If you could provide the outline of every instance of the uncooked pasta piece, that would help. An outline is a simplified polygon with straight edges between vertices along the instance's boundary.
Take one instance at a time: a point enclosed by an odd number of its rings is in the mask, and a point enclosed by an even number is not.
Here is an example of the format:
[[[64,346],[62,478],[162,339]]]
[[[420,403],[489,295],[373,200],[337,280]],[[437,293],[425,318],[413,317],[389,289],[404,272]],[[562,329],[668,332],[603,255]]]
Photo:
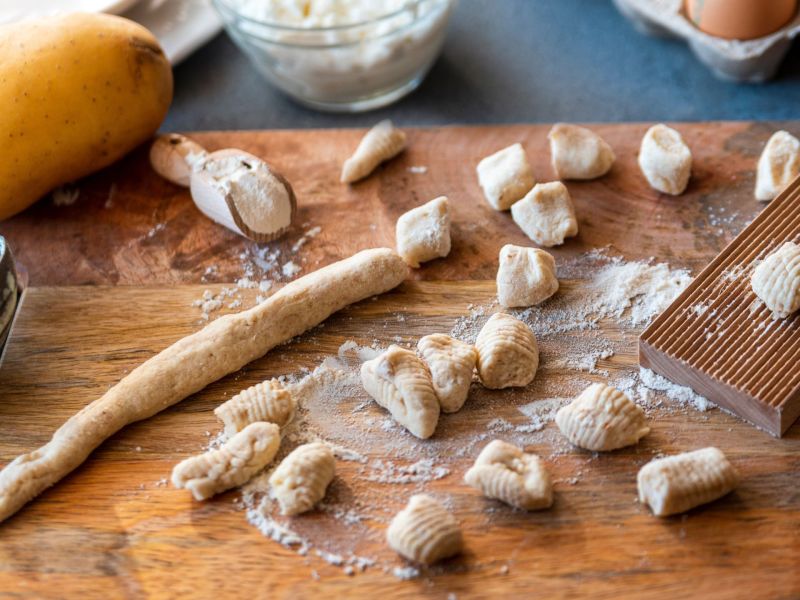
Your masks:
[[[364,363],[361,368],[361,379],[367,393],[381,406],[389,410],[395,420],[415,436],[425,440],[434,433],[439,418],[440,406],[431,379],[431,375],[426,365],[414,352],[392,345],[381,355]]]
[[[240,392],[214,410],[215,415],[223,422],[226,434],[232,435],[241,430],[250,423],[261,421],[274,423],[282,428],[294,418],[296,403],[290,392],[275,378],[252,386]]]
[[[418,343],[418,348],[431,373],[433,386],[443,412],[450,413],[458,411],[463,405],[468,395],[477,359],[477,352],[474,346],[443,334],[434,334],[423,337]]]
[[[641,169],[650,186],[654,189],[667,194],[676,195],[683,193],[690,179],[692,163],[692,157],[691,152],[677,131],[663,124],[659,124],[651,127],[642,139],[638,161]]]
[[[566,238],[575,236],[578,232],[578,225],[573,205],[568,190],[563,183],[557,181],[537,185],[521,200],[511,207],[512,218],[515,222],[529,238],[538,244],[549,247],[562,244]]]
[[[406,263],[415,268],[419,267],[420,263],[448,255],[451,247],[449,206],[447,197],[441,196],[407,212],[400,216],[396,225],[396,237],[398,254],[403,258]]]
[[[480,185],[487,201],[495,210],[502,211],[507,210],[527,193],[535,185],[535,179],[524,150],[520,143],[516,143],[481,160],[476,168]]]
[[[438,502],[427,495],[419,494],[411,497],[406,507],[395,516],[387,531],[387,540],[391,548],[409,560],[428,565],[459,553],[462,549],[463,541],[460,527],[455,517]]]
[[[478,334],[475,345],[478,355],[477,367],[481,381],[485,387],[492,389],[524,386],[530,383],[534,378],[538,367],[539,357],[537,341],[529,326],[523,322],[505,313],[495,313],[487,322]]]
[[[641,468],[637,476],[639,501],[648,505],[656,516],[666,516],[681,513],[703,504],[711,502],[731,492],[738,485],[739,475],[722,451],[713,446],[698,450],[653,460]]]
[[[556,275],[555,259],[547,252],[539,249],[516,246],[508,244],[502,247],[499,256],[499,265],[496,279],[498,300],[503,307],[526,307],[538,304],[550,297],[558,290],[559,284]]]
[[[175,487],[188,489],[196,500],[204,500],[224,491],[244,484],[271,462],[278,450],[280,443],[279,427],[273,423],[257,422],[249,425],[231,438],[220,447],[200,455],[188,458],[176,465],[172,473],[172,482]]]
[[[481,490],[486,497],[500,500],[510,505],[526,510],[536,510],[550,507],[554,501],[551,480],[542,460],[534,454],[530,454],[515,446],[499,440],[494,440],[483,449],[473,465],[465,474],[465,482],[472,487]]]
[[[335,474],[335,457],[330,447],[326,443],[314,442],[299,446],[288,455],[275,470],[270,477],[271,494],[278,502],[284,515],[297,515],[311,510],[325,495],[327,488]]]
[[[774,133],[766,145],[759,159],[757,169],[755,191],[755,198],[761,201],[769,201],[778,195],[800,172],[800,140],[785,131],[781,130]]]
[[[552,165],[559,179],[576,179],[580,180],[593,179],[605,175],[611,168],[615,160],[615,155],[611,147],[597,134],[589,129],[571,124],[558,123],[553,126],[548,135],[550,143],[551,159]]]
[[[556,415],[556,423],[563,434],[575,445],[588,450],[597,451],[608,451],[634,444],[650,432],[643,410],[623,393],[615,388],[599,383],[591,385],[569,404],[561,408]]]
[[[786,242],[756,267],[751,278],[751,285],[754,292],[772,312],[775,319],[788,317],[800,308],[800,245],[792,242]]]
[[[341,179],[343,183],[355,182],[370,175],[379,164],[392,158],[398,154],[406,147],[406,136],[404,132],[394,127],[390,120],[383,120],[370,129],[359,144],[354,154],[344,162]]]

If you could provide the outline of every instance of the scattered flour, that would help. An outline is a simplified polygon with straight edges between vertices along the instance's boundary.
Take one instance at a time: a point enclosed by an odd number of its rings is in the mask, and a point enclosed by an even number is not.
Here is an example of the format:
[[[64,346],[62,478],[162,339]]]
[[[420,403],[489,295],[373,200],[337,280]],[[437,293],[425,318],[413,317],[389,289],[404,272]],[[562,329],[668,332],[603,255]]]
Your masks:
[[[67,185],[59,187],[52,191],[51,196],[54,205],[59,207],[64,206],[71,206],[80,198],[80,191],[78,188]]]

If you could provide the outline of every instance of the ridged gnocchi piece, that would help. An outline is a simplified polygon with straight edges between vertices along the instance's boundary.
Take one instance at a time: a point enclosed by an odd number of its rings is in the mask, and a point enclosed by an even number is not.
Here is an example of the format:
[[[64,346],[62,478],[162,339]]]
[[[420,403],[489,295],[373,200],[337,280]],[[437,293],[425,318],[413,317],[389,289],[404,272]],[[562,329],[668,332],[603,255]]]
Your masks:
[[[570,195],[565,185],[559,181],[536,184],[531,191],[521,200],[511,207],[511,213],[514,221],[530,239],[540,245],[548,247],[563,244],[565,238],[577,235],[578,231],[578,224]]]
[[[467,398],[477,360],[477,352],[474,346],[453,338],[444,334],[431,334],[420,339],[417,346],[423,359],[427,364],[430,370],[434,389],[442,411],[446,413],[452,413],[460,410]]]
[[[648,505],[655,516],[667,516],[684,512],[703,504],[711,502],[733,491],[739,482],[739,475],[722,451],[714,447],[707,448],[654,460],[641,467],[637,477],[639,501]]]
[[[634,444],[650,432],[643,410],[619,390],[601,383],[596,383],[589,386],[569,404],[561,408],[556,415],[556,423],[564,436],[575,445],[588,450],[597,451],[608,451]]]
[[[196,500],[204,500],[214,495],[245,483],[272,461],[280,446],[280,431],[278,426],[272,423],[257,422],[249,425],[218,448],[184,460],[175,466],[172,472],[171,480],[174,487],[188,489]]]
[[[534,454],[526,453],[520,448],[500,440],[494,440],[483,449],[472,466],[465,475],[465,481],[468,485],[481,491],[486,497],[500,500],[512,506],[525,510],[536,510],[548,508],[553,504],[553,493],[551,479],[542,460]]]
[[[786,242],[756,267],[751,278],[751,285],[754,292],[772,312],[775,319],[788,317],[800,308],[800,245],[792,242]]]
[[[681,195],[687,186],[691,175],[692,159],[691,151],[685,143],[679,132],[663,124],[657,124],[648,129],[642,140],[638,160],[640,168],[651,187],[656,190],[667,194],[676,195]]]
[[[387,409],[395,420],[418,438],[425,439],[433,435],[439,418],[440,407],[427,366],[414,352],[392,345],[382,354],[374,359],[364,362],[361,368],[361,380],[366,391],[379,405]]]
[[[538,345],[534,333],[525,323],[505,313],[495,313],[487,322],[478,334],[475,345],[478,355],[477,367],[480,379],[484,386],[491,389],[500,389],[510,387],[519,387],[527,385],[534,379],[538,367],[539,359]]]
[[[387,531],[387,540],[390,547],[404,557],[415,562],[428,565],[461,552],[463,544],[461,529],[455,517],[433,498],[423,493],[411,497],[406,507],[395,516]]]
[[[214,410],[216,416],[225,425],[225,434],[232,435],[238,432],[251,423],[260,421],[274,423],[280,427],[287,425],[294,417],[296,409],[296,402],[289,391],[275,378],[252,386],[240,392]]]
[[[400,216],[396,225],[396,237],[398,253],[408,265],[415,268],[419,267],[420,263],[448,255],[451,247],[449,205],[447,197],[441,196],[409,211]]]
[[[769,201],[775,198],[800,172],[800,140],[786,131],[780,130],[773,134],[766,145],[758,161],[755,188],[755,199],[762,201]]]
[[[508,210],[512,205],[523,197],[536,183],[524,149],[521,144],[516,143],[493,154],[481,160],[477,167],[477,173],[480,185],[487,201],[495,210],[502,211]]]
[[[378,165],[398,155],[406,147],[406,133],[394,127],[390,120],[385,120],[380,122],[367,132],[359,144],[354,154],[344,162],[341,178],[341,183],[353,183],[370,175]]]
[[[496,280],[498,300],[502,307],[526,307],[538,304],[550,297],[558,290],[559,284],[556,275],[556,266],[554,257],[547,252],[539,249],[523,247],[508,244],[503,246],[499,254],[499,264]]]
[[[605,142],[599,135],[587,128],[565,123],[557,123],[550,130],[548,137],[550,143],[551,161],[554,170],[559,179],[573,179],[582,180],[598,178],[606,174],[611,168],[615,160],[615,155],[610,145]]]
[[[309,511],[325,496],[327,488],[335,474],[335,458],[332,450],[326,443],[314,442],[299,446],[285,457],[269,478],[272,497],[278,501],[282,514],[292,516]]]

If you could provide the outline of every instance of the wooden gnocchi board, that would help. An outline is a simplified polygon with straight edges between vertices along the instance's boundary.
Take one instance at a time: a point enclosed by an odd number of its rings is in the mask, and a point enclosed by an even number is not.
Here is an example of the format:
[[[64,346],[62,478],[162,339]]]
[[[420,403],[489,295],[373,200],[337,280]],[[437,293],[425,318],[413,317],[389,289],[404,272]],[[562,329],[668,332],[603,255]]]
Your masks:
[[[248,522],[234,491],[204,504],[162,483],[178,460],[201,449],[219,428],[211,409],[232,393],[263,378],[312,369],[349,339],[363,345],[409,341],[433,331],[447,331],[473,307],[491,304],[497,251],[505,242],[526,243],[509,218],[484,207],[472,173],[478,158],[514,141],[524,142],[539,180],[550,179],[545,125],[410,130],[410,150],[372,179],[348,189],[336,184],[338,166],[357,141],[361,131],[225,132],[198,135],[209,148],[237,146],[267,158],[296,184],[302,222],[322,229],[301,251],[306,271],[369,246],[392,244],[395,217],[414,205],[445,192],[454,204],[454,249],[449,259],[432,263],[396,291],[345,310],[316,329],[148,421],[129,426],[102,446],[82,467],[0,527],[0,595],[34,597],[342,596],[371,598],[385,590],[396,597],[576,596],[615,597],[794,597],[800,595],[800,500],[795,489],[800,463],[800,428],[796,425],[779,441],[720,411],[655,410],[652,434],[636,447],[598,456],[564,445],[552,424],[530,435],[528,448],[545,457],[557,484],[553,509],[525,515],[485,500],[460,481],[480,445],[475,432],[506,437],[490,429],[491,420],[502,419],[514,426],[529,422],[518,406],[571,392],[577,374],[556,365],[560,345],[579,333],[542,339],[543,370],[536,383],[523,392],[486,392],[476,388],[462,412],[444,418],[435,437],[417,451],[449,470],[438,479],[408,484],[369,482],[373,460],[391,460],[398,469],[414,461],[397,449],[414,441],[401,431],[383,429],[383,412],[354,395],[333,410],[324,404],[308,422],[343,444],[369,439],[368,465],[341,460],[330,500],[336,507],[364,499],[374,506],[356,506],[365,519],[350,522],[323,511],[304,518],[295,528],[318,543],[305,557],[266,538]],[[0,227],[32,279],[0,368],[0,464],[43,443],[64,419],[100,394],[134,366],[199,325],[195,298],[241,276],[241,253],[248,245],[198,216],[185,193],[150,174],[144,148],[116,166],[80,184],[81,196],[73,206],[53,207],[46,201]],[[696,270],[710,260],[760,207],[752,199],[752,170],[762,145],[777,126],[800,132],[798,124],[717,123],[677,125],[695,152],[695,176],[686,196],[666,199],[648,190],[635,168],[635,156],[645,124],[597,126],[620,157],[609,177],[571,186],[582,234],[554,252],[562,265],[594,247],[610,244],[628,260],[655,257]],[[635,471],[657,453],[673,453],[712,444],[722,447],[744,475],[741,487],[728,498],[680,517],[658,520],[636,502]],[[466,554],[412,581],[399,580],[391,570],[404,565],[382,543],[386,521],[420,488],[446,499],[464,526]],[[621,344],[615,355],[597,364],[612,376],[636,365],[635,333],[603,321],[603,334]],[[352,576],[314,554],[316,549],[370,557],[378,563]],[[287,253],[303,230],[274,245]],[[427,166],[427,173],[409,172],[409,166]],[[578,373],[587,382],[604,376]],[[209,283],[197,284],[210,266]]]

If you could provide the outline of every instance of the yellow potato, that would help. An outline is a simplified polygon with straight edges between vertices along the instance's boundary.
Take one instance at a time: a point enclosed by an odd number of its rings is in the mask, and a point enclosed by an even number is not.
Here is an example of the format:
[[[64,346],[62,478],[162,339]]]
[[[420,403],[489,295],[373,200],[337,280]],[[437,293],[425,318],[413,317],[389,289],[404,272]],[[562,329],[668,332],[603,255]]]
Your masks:
[[[0,26],[0,220],[16,214],[59,185],[73,181],[109,165],[152,136],[162,122],[172,98],[172,73],[170,65],[154,36],[143,27],[127,19],[106,15],[76,13]]]

